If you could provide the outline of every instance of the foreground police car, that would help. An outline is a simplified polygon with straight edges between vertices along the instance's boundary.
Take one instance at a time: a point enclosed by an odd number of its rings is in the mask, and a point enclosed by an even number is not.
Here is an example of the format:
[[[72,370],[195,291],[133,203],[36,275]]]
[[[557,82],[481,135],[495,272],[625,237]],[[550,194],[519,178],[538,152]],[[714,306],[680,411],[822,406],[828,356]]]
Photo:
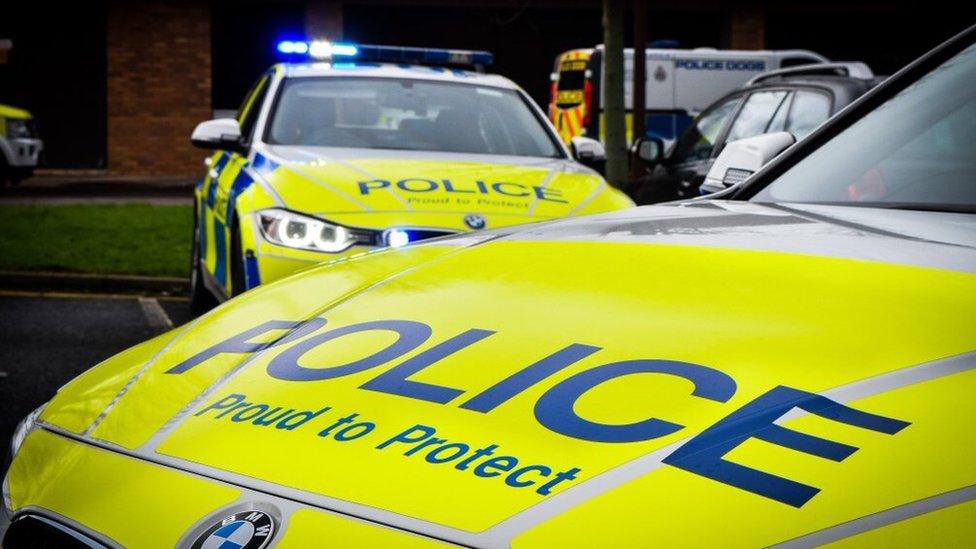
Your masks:
[[[192,285],[195,308],[204,309],[210,293],[221,299],[319,262],[386,245],[398,246],[420,239],[550,218],[611,210],[631,206],[632,202],[593,171],[574,161],[542,113],[514,83],[502,77],[429,64],[482,65],[492,61],[489,53],[343,44],[284,42],[278,48],[293,57],[310,53],[333,61],[276,65],[262,76],[246,98],[236,119],[219,119],[201,124],[193,133],[194,144],[219,151],[208,159],[208,173],[197,187]],[[410,64],[379,63],[393,58]]]
[[[125,351],[72,381],[17,430],[3,500],[13,520],[4,543],[73,535],[94,544],[173,547],[440,546],[514,547],[739,546],[968,546],[976,536],[976,403],[976,199],[973,184],[976,107],[974,31],[969,31],[870,93],[751,180],[739,193],[751,200],[702,200],[473,233],[319,266],[248,293],[190,324]]]

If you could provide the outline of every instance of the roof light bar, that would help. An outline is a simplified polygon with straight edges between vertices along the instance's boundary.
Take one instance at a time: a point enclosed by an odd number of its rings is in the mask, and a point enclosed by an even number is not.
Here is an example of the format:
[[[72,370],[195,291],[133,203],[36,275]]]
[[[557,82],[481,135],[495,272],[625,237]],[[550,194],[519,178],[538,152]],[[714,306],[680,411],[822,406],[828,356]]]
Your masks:
[[[287,56],[309,57],[319,60],[343,59],[348,60],[397,63],[420,64],[486,66],[493,63],[494,55],[487,51],[442,49],[376,45],[366,45],[315,40],[310,42],[285,40],[277,44],[277,51]]]
[[[492,64],[494,57],[492,53],[485,51],[461,50],[375,45],[360,45],[358,59],[376,61],[428,64],[433,63],[451,65],[480,65],[484,66]]]
[[[307,54],[309,49],[308,43],[301,41],[295,41],[285,40],[287,41],[282,41],[277,44],[277,51],[283,54],[290,55],[294,54],[303,55]]]

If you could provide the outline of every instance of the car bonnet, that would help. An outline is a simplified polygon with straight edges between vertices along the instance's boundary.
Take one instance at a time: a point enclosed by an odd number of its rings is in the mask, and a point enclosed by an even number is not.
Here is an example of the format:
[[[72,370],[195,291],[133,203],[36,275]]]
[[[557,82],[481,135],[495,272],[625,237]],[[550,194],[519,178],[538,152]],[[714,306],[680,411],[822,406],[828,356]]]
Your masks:
[[[461,543],[504,546],[626,544],[654,538],[658,543],[767,545],[976,483],[976,471],[965,453],[946,450],[976,445],[971,394],[976,387],[976,257],[972,249],[919,241],[832,223],[762,205],[706,203],[688,207],[643,208],[513,230],[489,231],[325,265],[248,293],[189,325],[111,359],[66,386],[41,415],[48,428],[125,453],[330,509]]]
[[[600,176],[568,160],[484,155],[308,147],[276,146],[254,158],[255,172],[269,184],[281,207],[316,214],[349,224],[371,226],[374,219],[384,223],[409,224],[467,228],[462,222],[465,214],[476,213],[487,216],[489,227],[569,215],[591,206],[590,211],[600,211],[631,206],[630,200],[607,185]]]

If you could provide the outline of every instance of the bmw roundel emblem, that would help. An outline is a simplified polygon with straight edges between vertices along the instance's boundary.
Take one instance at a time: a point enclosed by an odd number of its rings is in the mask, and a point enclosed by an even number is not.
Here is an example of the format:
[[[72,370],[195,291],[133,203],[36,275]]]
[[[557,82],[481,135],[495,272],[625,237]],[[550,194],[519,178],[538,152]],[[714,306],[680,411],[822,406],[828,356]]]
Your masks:
[[[274,519],[263,511],[249,510],[233,514],[224,518],[206,529],[196,540],[192,545],[192,549],[260,549],[266,547],[274,535],[276,525]]]
[[[470,228],[475,230],[482,229],[486,226],[487,223],[485,217],[479,214],[469,214],[464,217],[464,221],[466,225]]]

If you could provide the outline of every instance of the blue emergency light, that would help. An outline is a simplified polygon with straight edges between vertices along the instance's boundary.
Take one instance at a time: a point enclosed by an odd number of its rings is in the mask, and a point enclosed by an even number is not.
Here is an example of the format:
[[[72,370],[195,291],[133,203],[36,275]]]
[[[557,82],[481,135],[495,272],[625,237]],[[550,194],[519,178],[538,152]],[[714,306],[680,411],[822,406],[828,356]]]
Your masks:
[[[285,56],[303,58],[307,57],[317,60],[347,60],[432,65],[453,65],[486,66],[492,64],[494,57],[492,53],[487,51],[463,50],[356,44],[321,40],[305,41],[284,40],[277,43],[277,51]]]

